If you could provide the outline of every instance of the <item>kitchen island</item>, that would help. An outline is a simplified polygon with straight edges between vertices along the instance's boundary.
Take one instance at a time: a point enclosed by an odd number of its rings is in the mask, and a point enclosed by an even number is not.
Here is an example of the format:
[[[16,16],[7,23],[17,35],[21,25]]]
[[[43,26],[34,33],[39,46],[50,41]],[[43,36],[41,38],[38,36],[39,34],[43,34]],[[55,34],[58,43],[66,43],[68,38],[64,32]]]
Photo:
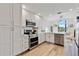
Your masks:
[[[54,35],[54,43],[60,45],[64,45],[64,40],[65,32],[55,32]]]

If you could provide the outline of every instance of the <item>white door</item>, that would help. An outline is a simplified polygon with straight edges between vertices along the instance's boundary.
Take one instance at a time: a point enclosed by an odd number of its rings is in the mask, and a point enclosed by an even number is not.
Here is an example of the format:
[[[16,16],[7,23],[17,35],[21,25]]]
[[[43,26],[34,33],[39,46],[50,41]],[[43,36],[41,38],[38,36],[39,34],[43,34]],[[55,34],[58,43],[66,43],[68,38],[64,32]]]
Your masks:
[[[11,31],[10,27],[6,26],[2,27],[4,26],[0,26],[0,56],[3,55],[1,56],[6,56],[11,55]]]

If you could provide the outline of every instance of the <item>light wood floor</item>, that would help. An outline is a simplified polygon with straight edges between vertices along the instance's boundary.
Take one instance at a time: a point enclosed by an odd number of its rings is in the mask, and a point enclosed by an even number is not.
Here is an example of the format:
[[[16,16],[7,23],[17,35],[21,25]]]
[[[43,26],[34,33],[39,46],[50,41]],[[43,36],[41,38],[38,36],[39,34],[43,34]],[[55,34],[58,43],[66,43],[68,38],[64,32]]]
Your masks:
[[[34,49],[30,50],[32,51],[26,52],[21,56],[64,56],[64,47],[62,46],[52,44],[48,43],[44,43]]]

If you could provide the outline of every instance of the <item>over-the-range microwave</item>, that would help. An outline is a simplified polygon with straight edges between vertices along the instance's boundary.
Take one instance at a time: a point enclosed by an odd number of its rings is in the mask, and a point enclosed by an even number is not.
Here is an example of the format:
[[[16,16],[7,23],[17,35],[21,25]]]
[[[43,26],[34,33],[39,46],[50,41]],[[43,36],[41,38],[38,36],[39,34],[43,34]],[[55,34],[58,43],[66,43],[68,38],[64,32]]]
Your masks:
[[[27,21],[26,19],[26,26],[36,26],[36,23],[35,22]]]

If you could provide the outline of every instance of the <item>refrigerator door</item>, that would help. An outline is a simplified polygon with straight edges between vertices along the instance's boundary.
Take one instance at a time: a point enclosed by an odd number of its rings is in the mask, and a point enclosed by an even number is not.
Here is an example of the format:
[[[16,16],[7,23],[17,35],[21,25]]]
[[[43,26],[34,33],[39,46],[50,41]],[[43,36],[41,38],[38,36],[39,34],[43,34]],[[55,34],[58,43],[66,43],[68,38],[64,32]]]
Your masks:
[[[79,23],[77,23],[76,26],[76,36],[75,45],[74,49],[75,48],[76,55],[78,56],[79,54]]]
[[[76,42],[79,46],[79,23],[77,23],[76,28]]]

